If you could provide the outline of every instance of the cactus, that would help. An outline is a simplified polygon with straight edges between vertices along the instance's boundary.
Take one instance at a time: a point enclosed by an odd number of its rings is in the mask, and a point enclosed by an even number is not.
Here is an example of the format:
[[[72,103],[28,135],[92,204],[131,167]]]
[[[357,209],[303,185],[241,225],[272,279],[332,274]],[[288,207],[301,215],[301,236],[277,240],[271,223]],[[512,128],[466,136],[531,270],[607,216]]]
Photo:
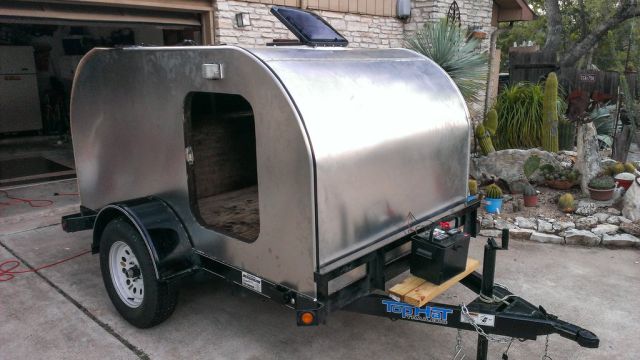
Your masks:
[[[470,195],[476,195],[478,192],[478,188],[477,181],[472,179],[471,179],[469,180],[468,181],[468,186]]]
[[[574,210],[574,199],[573,195],[569,193],[566,193],[561,196],[560,197],[558,201],[558,205],[560,209],[561,210],[565,212],[569,212]]]
[[[624,166],[625,172],[634,173],[636,169],[636,167],[633,163],[629,162],[627,162]]]
[[[523,168],[524,174],[526,178],[530,178],[540,166],[540,162],[541,162],[540,158],[536,155],[531,155],[525,162],[523,166]]]
[[[523,193],[526,196],[532,196],[537,195],[537,192],[534,187],[528,184],[525,187]]]
[[[485,128],[482,124],[478,124],[475,130],[475,135],[478,140],[483,155],[487,155],[490,153],[495,151],[492,141]]]
[[[602,190],[606,190],[611,189],[615,187],[615,180],[610,176],[599,176],[594,178],[589,181],[588,186],[593,189]]]
[[[609,175],[616,175],[625,171],[625,165],[619,162],[618,163],[611,165],[611,174]]]
[[[494,136],[496,132],[498,125],[498,117],[496,109],[492,109],[487,113],[487,117],[483,123],[484,126],[491,136]]]
[[[495,184],[490,184],[486,189],[486,194],[487,198],[496,199],[501,199],[503,194],[501,189]]]
[[[555,73],[551,72],[548,76],[545,85],[543,108],[543,117],[541,137],[542,146],[544,150],[552,152],[559,152],[558,129],[558,115],[557,108],[558,80]]]
[[[573,150],[575,141],[575,125],[571,122],[567,120],[564,117],[558,121],[558,131],[559,137],[558,141],[560,150]]]

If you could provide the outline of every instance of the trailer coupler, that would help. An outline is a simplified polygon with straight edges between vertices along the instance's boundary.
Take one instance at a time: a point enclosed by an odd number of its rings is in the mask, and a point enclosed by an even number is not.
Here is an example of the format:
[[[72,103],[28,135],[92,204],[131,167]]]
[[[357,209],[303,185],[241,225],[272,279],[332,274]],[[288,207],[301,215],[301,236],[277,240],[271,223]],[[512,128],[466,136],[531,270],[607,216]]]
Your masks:
[[[503,302],[497,303],[487,303],[480,296],[467,305],[455,305],[436,303],[430,303],[421,307],[416,307],[402,302],[396,301],[384,294],[372,294],[361,298],[344,308],[344,310],[376,316],[387,317],[393,320],[404,320],[480,332],[480,328],[485,334],[499,335],[524,340],[536,340],[537,336],[546,335],[556,333],[563,337],[576,342],[583,347],[592,348],[598,348],[599,340],[597,336],[591,332],[576,325],[560,320],[557,316],[547,313],[541,306],[537,307],[519,297],[509,293],[510,297]],[[504,289],[496,287],[496,292],[498,289],[505,291]]]
[[[592,332],[560,319],[556,316],[547,312],[542,306],[536,306],[509,291],[506,287],[494,283],[496,252],[500,250],[508,250],[509,235],[507,230],[502,233],[502,243],[499,247],[494,238],[489,238],[484,249],[483,273],[474,272],[461,280],[462,284],[479,295],[476,299],[467,304],[453,305],[437,303],[429,303],[419,307],[395,300],[385,293],[375,292],[360,298],[342,309],[349,311],[399,320],[418,322],[478,332],[478,340],[477,359],[487,359],[488,341],[496,335],[523,340],[536,340],[538,336],[542,336],[556,333],[587,348],[598,348],[599,338]]]

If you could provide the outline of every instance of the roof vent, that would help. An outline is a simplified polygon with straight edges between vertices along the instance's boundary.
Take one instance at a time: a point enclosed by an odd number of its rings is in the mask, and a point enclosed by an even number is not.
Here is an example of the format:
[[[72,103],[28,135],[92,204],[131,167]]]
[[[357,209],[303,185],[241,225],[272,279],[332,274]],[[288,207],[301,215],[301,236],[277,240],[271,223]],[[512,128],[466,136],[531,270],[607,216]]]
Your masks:
[[[318,15],[308,11],[301,10],[296,8],[273,6],[270,11],[279,20],[299,39],[299,42],[283,41],[276,41],[267,45],[273,46],[292,45],[299,45],[301,44],[315,47],[318,46],[338,46],[343,47],[348,45],[348,41],[340,34],[326,21]]]

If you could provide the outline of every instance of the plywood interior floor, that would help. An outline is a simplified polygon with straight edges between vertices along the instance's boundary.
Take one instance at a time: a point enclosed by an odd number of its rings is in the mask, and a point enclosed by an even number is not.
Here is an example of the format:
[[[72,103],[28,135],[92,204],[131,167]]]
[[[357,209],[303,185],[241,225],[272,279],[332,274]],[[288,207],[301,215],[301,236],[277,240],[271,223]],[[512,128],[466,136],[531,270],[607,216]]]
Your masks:
[[[198,204],[200,215],[205,222],[209,226],[223,231],[233,236],[240,237],[252,240],[256,239],[259,233],[260,223],[259,225],[258,189],[257,185],[200,199],[199,198]]]

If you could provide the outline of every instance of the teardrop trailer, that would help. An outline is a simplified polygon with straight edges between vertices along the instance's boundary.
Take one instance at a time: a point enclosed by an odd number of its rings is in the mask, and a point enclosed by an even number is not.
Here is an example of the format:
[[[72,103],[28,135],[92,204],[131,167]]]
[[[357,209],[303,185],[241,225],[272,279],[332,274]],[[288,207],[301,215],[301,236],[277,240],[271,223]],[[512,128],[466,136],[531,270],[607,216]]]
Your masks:
[[[347,41],[319,17],[301,10],[273,6],[272,11],[300,40],[300,45],[245,49],[233,46],[181,47],[140,47],[92,50],[81,62],[74,81],[71,112],[72,132],[81,201],[80,213],[62,217],[65,232],[93,229],[92,253],[99,254],[103,280],[114,306],[127,321],[140,328],[152,327],[169,317],[175,308],[180,280],[203,270],[293,309],[298,326],[320,325],[335,311],[341,310],[478,332],[478,359],[486,359],[489,334],[532,340],[554,332],[585,347],[597,348],[600,342],[594,333],[561,320],[494,283],[496,252],[508,248],[508,232],[503,233],[501,247],[491,238],[485,246],[482,273],[476,272],[473,260],[466,261],[470,237],[476,235],[478,201],[466,201],[470,124],[465,102],[448,75],[428,58],[406,49],[365,50],[344,48]],[[429,302],[432,297],[458,281],[480,296],[465,306]],[[409,270],[413,274],[400,284],[406,291],[389,290],[389,281]],[[410,295],[426,284],[438,290],[414,300]]]

